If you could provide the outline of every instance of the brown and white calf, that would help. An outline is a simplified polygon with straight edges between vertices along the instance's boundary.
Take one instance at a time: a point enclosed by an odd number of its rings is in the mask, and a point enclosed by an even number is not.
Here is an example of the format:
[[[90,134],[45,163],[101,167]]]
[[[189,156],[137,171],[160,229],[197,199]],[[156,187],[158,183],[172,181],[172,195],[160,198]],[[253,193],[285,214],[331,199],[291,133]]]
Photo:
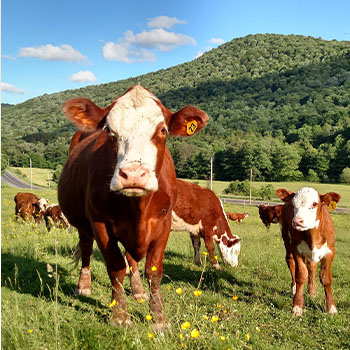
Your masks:
[[[314,188],[303,187],[296,194],[285,189],[278,189],[276,192],[279,198],[285,202],[282,211],[282,235],[286,249],[286,260],[292,276],[292,291],[295,292],[293,303],[292,311],[294,315],[299,316],[302,314],[304,301],[303,292],[303,286],[308,279],[308,292],[311,296],[316,294],[315,274],[317,267],[317,263],[321,262],[319,277],[324,289],[326,310],[330,313],[337,313],[337,311],[332,292],[332,274],[331,270],[332,264],[335,254],[335,236],[333,223],[329,213],[328,208],[333,202],[337,203],[340,199],[340,195],[333,192],[329,192],[324,195],[320,195]]]
[[[219,261],[215,258],[214,247],[214,241],[215,241],[221,256],[224,262],[232,266],[238,266],[238,258],[240,251],[240,240],[238,236],[232,234],[224,211],[221,202],[214,192],[209,189],[203,188],[195,184],[177,179],[178,194],[176,203],[172,213],[172,223],[171,227],[172,231],[188,231],[190,234],[194,251],[194,260],[197,265],[201,265],[201,260],[199,252],[201,242],[200,238],[203,238],[204,242],[209,254],[210,260],[213,266],[218,269],[220,268]]]
[[[61,228],[67,228],[71,227],[67,219],[62,212],[59,205],[55,204],[48,206],[44,212],[44,217],[47,229],[50,233],[50,231],[52,227]]]
[[[272,206],[260,204],[258,207],[259,211],[259,216],[266,228],[270,228],[271,223],[276,224],[276,223],[280,223],[281,225],[282,219],[282,211],[283,205],[274,205]]]
[[[15,206],[15,214],[18,219],[20,215],[25,222],[27,219],[30,221],[34,218],[35,224],[39,224],[48,203],[48,200],[44,198],[41,198],[34,194],[25,192],[19,192],[14,196]]]
[[[238,221],[238,223],[242,223],[240,222],[243,221],[247,216],[248,218],[248,213],[238,213],[226,212],[226,214],[227,218],[233,221]]]
[[[64,103],[63,110],[66,116],[84,132],[78,131],[73,139],[67,161],[62,171],[58,186],[59,205],[70,223],[79,230],[79,243],[75,257],[82,259],[82,266],[76,292],[80,294],[89,295],[91,291],[90,257],[95,239],[103,256],[112,286],[112,300],[116,301],[112,309],[111,323],[117,325],[131,325],[130,316],[127,311],[123,283],[126,272],[126,263],[118,245],[118,241],[124,246],[128,260],[135,264],[146,256],[145,271],[151,292],[150,303],[155,329],[161,331],[168,326],[163,309],[160,287],[163,269],[163,258],[171,227],[171,215],[176,199],[177,193],[175,169],[170,153],[165,144],[168,132],[171,136],[188,136],[200,130],[208,121],[207,114],[192,106],[187,106],[175,113],[166,108],[156,96],[138,84],[113,101],[111,105],[102,109],[86,98],[74,98]]]

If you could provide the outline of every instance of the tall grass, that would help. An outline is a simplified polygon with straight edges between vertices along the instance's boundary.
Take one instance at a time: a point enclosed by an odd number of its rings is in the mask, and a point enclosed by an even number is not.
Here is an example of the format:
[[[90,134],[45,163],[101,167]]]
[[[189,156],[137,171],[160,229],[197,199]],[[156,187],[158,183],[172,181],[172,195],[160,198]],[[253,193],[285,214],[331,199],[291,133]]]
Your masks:
[[[148,304],[134,300],[130,292],[129,280],[125,280],[128,309],[134,325],[129,329],[109,326],[111,287],[99,249],[94,249],[92,263],[92,297],[75,297],[74,291],[78,278],[78,271],[70,271],[71,256],[78,239],[76,231],[53,229],[49,234],[44,225],[35,226],[14,220],[14,206],[13,197],[17,190],[2,187],[2,229],[1,233],[2,259],[2,349],[226,349],[350,349],[350,276],[348,267],[350,255],[350,216],[332,213],[336,234],[336,255],[333,266],[333,290],[339,314],[332,316],[324,312],[324,294],[320,284],[315,298],[305,296],[305,312],[301,318],[296,318],[291,315],[290,275],[284,260],[285,252],[278,225],[273,225],[268,232],[258,218],[257,207],[224,206],[227,210],[235,212],[247,211],[250,215],[241,224],[231,223],[233,233],[238,234],[242,240],[239,266],[235,268],[225,266],[219,271],[214,270],[203,254],[203,267],[194,265],[192,248],[188,233],[171,233],[165,255],[162,289],[165,309],[173,328],[163,336],[154,334],[151,323],[146,318],[149,312]],[[55,191],[46,191],[45,195],[54,202],[56,197]],[[202,292],[198,297],[193,294],[199,287]],[[184,322],[189,322],[190,326],[185,329]],[[176,292],[181,287],[181,295]]]

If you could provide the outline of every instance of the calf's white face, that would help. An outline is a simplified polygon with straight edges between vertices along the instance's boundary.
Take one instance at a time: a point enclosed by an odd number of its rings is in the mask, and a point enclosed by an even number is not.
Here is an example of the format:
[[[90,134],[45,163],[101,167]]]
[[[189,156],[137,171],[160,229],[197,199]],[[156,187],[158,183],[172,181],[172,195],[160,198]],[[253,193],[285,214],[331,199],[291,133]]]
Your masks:
[[[317,191],[312,188],[305,187],[296,192],[293,198],[292,202],[294,209],[294,215],[292,224],[294,228],[300,231],[305,231],[310,229],[317,228],[319,224],[319,220],[317,220],[317,212],[319,201],[319,195]]]
[[[141,196],[150,191],[157,191],[158,187],[158,183],[155,172],[156,168],[158,148],[156,144],[152,138],[156,132],[162,130],[166,134],[166,126],[163,113],[157,102],[157,98],[147,90],[140,86],[136,86],[127,93],[119,98],[109,113],[106,120],[109,129],[112,135],[116,137],[118,144],[118,160],[110,186],[111,191],[119,191],[125,195],[130,196]]]

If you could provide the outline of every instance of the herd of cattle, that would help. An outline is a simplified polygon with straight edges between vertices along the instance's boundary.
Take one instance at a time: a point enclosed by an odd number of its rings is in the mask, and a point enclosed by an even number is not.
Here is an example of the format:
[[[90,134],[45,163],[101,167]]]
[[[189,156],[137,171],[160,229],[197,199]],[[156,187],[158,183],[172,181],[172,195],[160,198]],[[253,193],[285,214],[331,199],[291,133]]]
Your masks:
[[[73,136],[66,164],[64,165],[58,186],[58,205],[48,207],[46,201],[28,193],[18,193],[15,198],[17,213],[25,219],[27,215],[38,223],[43,216],[48,227],[76,227],[79,234],[79,242],[74,253],[75,263],[82,262],[76,293],[80,295],[91,295],[90,257],[95,240],[103,256],[112,286],[112,309],[111,324],[130,326],[131,320],[127,311],[123,282],[129,264],[132,294],[137,298],[148,296],[143,287],[137,263],[146,256],[145,272],[150,288],[149,302],[156,331],[162,331],[170,326],[163,309],[162,297],[160,291],[164,254],[170,231],[188,231],[191,236],[196,264],[201,264],[199,250],[202,238],[208,251],[211,263],[216,268],[221,268],[214,254],[215,241],[223,261],[237,267],[240,250],[240,238],[232,233],[227,219],[242,221],[249,214],[225,213],[221,202],[212,191],[176,178],[173,160],[165,144],[167,135],[186,137],[196,133],[206,125],[208,118],[206,113],[193,106],[186,106],[175,113],[166,108],[157,97],[140,85],[136,85],[114,100],[110,106],[102,109],[86,98],[76,98],[65,101],[62,112],[80,129]],[[303,188],[295,193],[280,188],[276,193],[285,204],[274,206],[259,205],[259,216],[267,228],[272,223],[280,223],[286,254],[286,261],[292,277],[291,289],[294,295],[292,310],[294,315],[301,316],[303,307],[303,286],[308,279],[308,294],[315,295],[315,275],[317,263],[321,261],[320,280],[325,290],[326,308],[329,313],[337,312],[331,289],[332,278],[331,267],[334,256],[334,230],[328,207],[339,201],[340,196],[332,191],[322,196],[312,188]],[[125,258],[119,248],[118,241],[125,247]]]

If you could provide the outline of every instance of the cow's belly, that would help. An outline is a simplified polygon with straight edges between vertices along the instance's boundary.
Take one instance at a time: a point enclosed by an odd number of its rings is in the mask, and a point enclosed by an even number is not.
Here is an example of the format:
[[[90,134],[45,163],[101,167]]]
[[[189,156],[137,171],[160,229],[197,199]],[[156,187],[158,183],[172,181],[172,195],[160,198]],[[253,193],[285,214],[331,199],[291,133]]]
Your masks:
[[[190,224],[185,221],[185,220],[178,216],[177,215],[173,209],[172,214],[171,231],[186,231],[191,233],[194,235],[199,235],[200,231],[203,230],[202,222],[201,220],[196,224]]]

